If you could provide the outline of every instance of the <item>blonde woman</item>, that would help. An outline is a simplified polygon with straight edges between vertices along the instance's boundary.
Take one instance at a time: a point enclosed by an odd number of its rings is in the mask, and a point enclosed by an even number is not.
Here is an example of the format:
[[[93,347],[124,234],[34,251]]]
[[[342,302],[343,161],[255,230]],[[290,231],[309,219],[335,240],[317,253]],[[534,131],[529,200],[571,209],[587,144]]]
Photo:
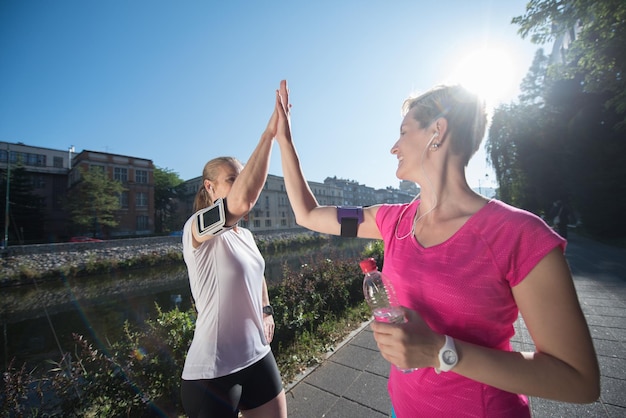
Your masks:
[[[183,252],[188,271],[191,291],[198,313],[194,337],[187,355],[182,375],[181,392],[183,405],[189,417],[237,417],[239,412],[246,418],[286,418],[287,408],[281,377],[270,347],[274,331],[273,310],[269,300],[264,273],[265,263],[249,230],[237,226],[237,222],[252,209],[259,196],[267,176],[272,143],[276,129],[277,115],[275,111],[254,152],[244,166],[233,157],[220,157],[207,162],[203,170],[202,184],[194,203],[194,213],[183,227]],[[202,217],[203,209],[216,208],[215,216]],[[205,218],[209,224],[204,225]]]

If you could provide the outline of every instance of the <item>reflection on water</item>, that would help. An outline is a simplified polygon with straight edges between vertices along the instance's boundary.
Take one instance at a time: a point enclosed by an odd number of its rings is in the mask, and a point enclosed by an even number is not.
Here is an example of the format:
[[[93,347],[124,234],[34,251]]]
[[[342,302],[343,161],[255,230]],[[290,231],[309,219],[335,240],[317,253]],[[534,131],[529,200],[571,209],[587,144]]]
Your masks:
[[[60,277],[58,282],[4,289],[0,293],[0,319],[2,327],[2,361],[5,369],[11,359],[15,358],[19,366],[25,361],[36,363],[45,359],[59,360],[60,356],[58,344],[65,350],[73,350],[72,333],[84,335],[103,348],[107,346],[107,340],[116,340],[119,336],[124,322],[141,323],[156,313],[155,304],[167,310],[178,306],[182,311],[191,307],[191,298],[185,265],[181,263],[176,265],[154,268],[148,268],[102,276],[67,280]],[[266,278],[270,286],[280,283],[285,263],[292,270],[321,258],[342,259],[358,258],[368,241],[355,239],[343,239],[315,248],[304,249],[266,256]]]

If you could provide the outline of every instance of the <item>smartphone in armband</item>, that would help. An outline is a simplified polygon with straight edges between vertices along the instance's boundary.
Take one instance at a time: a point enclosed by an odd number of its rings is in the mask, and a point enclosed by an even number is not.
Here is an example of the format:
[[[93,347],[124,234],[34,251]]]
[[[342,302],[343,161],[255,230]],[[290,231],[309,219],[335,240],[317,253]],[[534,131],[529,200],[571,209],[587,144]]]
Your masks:
[[[215,236],[232,228],[233,227],[225,226],[226,219],[225,216],[225,209],[224,200],[222,198],[215,200],[214,204],[206,208],[200,210],[195,213],[198,236],[211,235]]]

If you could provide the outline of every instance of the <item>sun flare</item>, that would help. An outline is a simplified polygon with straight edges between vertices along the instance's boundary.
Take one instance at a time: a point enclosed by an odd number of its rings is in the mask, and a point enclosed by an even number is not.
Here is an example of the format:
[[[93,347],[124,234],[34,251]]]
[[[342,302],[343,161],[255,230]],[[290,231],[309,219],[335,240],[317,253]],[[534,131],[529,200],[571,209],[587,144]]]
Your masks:
[[[517,70],[512,56],[506,50],[490,48],[482,48],[473,51],[459,61],[457,67],[451,75],[449,81],[452,83],[459,83],[483,97],[486,100],[488,107],[495,107],[499,102],[508,101],[512,99],[518,86],[515,85],[515,74]]]

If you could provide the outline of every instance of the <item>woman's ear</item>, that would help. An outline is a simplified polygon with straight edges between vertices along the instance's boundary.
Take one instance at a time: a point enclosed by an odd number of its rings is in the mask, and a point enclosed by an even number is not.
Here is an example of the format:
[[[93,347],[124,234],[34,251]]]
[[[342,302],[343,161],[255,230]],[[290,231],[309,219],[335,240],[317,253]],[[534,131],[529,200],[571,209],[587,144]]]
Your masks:
[[[434,123],[434,127],[438,135],[436,136],[440,139],[438,140],[443,140],[446,135],[448,122],[445,118],[442,117],[437,119]]]
[[[208,192],[212,192],[213,190],[213,189],[212,185],[208,179],[205,179],[203,183],[203,185],[206,191]]]

